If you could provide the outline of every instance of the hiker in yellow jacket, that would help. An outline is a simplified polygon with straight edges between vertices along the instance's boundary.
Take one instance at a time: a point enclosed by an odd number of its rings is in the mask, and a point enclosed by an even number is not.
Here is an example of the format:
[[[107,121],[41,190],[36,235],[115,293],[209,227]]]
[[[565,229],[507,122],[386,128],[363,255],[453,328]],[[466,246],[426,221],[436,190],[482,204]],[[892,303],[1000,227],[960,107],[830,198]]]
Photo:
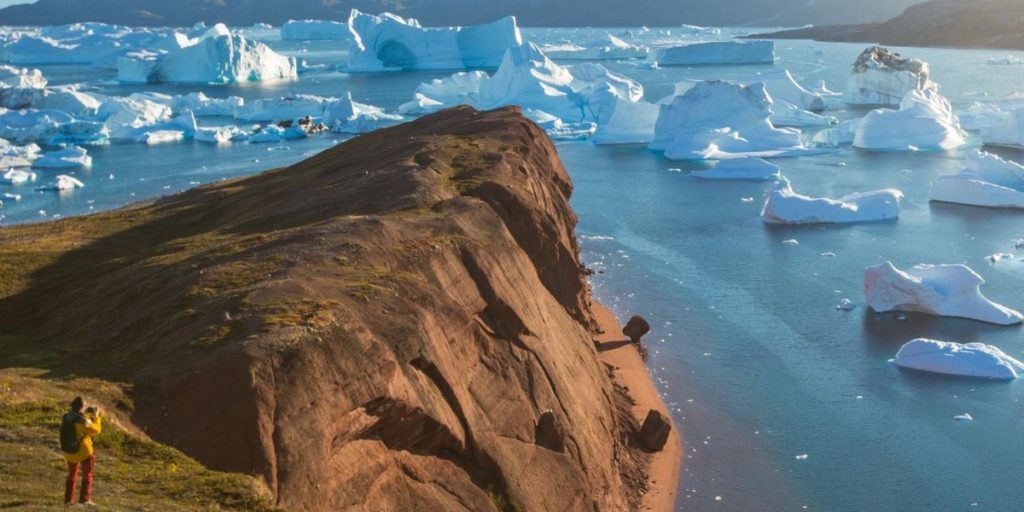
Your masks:
[[[102,419],[98,409],[91,407],[82,412],[85,403],[81,397],[75,397],[70,404],[71,410],[63,416],[61,426],[61,437],[60,442],[64,457],[67,463],[67,474],[65,490],[65,506],[72,506],[79,469],[83,470],[79,504],[92,505],[91,496],[95,458],[92,437],[99,435],[102,429]]]

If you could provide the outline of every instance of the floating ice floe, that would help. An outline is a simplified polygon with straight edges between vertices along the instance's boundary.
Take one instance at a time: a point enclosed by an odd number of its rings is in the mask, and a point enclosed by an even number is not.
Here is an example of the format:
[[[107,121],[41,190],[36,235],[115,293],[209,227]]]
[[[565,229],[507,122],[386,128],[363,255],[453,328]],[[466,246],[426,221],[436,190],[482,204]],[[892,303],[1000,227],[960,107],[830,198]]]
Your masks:
[[[25,28],[4,34],[0,59],[14,64],[81,64],[107,68],[116,66],[115,61],[117,57],[127,51],[157,44],[164,37],[159,30],[144,28],[135,29],[121,26],[98,23],[77,23],[69,25],[51,26],[34,29]]]
[[[602,106],[597,120],[597,129],[593,138],[594,144],[631,144],[648,143],[654,139],[655,126],[660,112],[660,106],[644,101],[626,101],[619,99]]]
[[[818,147],[838,147],[842,145],[849,145],[854,142],[858,128],[863,120],[863,118],[858,118],[842,121],[827,129],[817,132],[812,139],[812,143]]]
[[[212,98],[208,97],[202,92],[195,92],[184,95],[172,96],[170,105],[174,113],[182,113],[186,110],[190,110],[197,117],[211,117],[218,116],[229,117],[233,116],[236,110],[244,106],[244,102],[243,98],[236,96],[230,96],[226,98]]]
[[[297,65],[295,59],[278,54],[264,44],[230,32],[224,24],[218,24],[194,38],[179,38],[177,46],[164,51],[147,51],[128,53],[118,59],[118,80],[125,82],[233,83],[239,82],[297,78]]]
[[[774,102],[782,101],[811,112],[819,112],[825,110],[826,106],[824,98],[820,93],[812,92],[797,82],[788,69],[761,74],[748,81],[748,85],[759,82],[764,83],[768,93]]]
[[[318,117],[322,115],[326,107],[337,99],[311,95],[299,94],[277,98],[268,98],[249,102],[235,110],[235,118],[246,121],[259,121],[266,122],[300,118],[305,117]]]
[[[718,161],[711,169],[691,172],[691,176],[707,179],[748,180],[778,180],[781,176],[779,167],[769,162],[759,158],[745,158],[739,159]]]
[[[929,65],[921,60],[903,57],[898,53],[893,52],[886,48],[876,46],[864,50],[855,62],[842,101],[848,104],[874,106],[897,106],[912,91],[922,92],[936,88],[936,84],[929,79]]]
[[[46,145],[74,144],[79,145],[101,145],[108,143],[110,134],[107,127],[101,122],[81,120],[63,112],[52,110],[23,109],[0,112],[0,137],[23,144],[37,142]]]
[[[205,127],[198,127],[193,136],[194,140],[204,142],[219,144],[223,144],[234,141],[245,140],[249,134],[236,126],[231,125],[229,126]]]
[[[423,28],[415,19],[406,19],[390,13],[374,16],[352,9],[348,22],[352,39],[348,55],[348,70],[352,72],[369,72],[400,69],[441,69],[494,68],[499,65],[506,49],[522,44],[520,32],[514,17],[506,17],[484,25],[461,27]]]
[[[755,64],[773,64],[775,59],[774,42],[767,40],[752,40],[750,41],[724,41],[696,43],[684,45],[651,49],[648,59],[660,66],[722,65]]]
[[[346,92],[343,97],[326,105],[323,114],[323,123],[331,130],[338,133],[358,134],[373,131],[382,127],[402,122],[403,116],[385,113],[380,107],[358,103],[352,100],[351,92]]]
[[[761,213],[763,221],[770,224],[848,223],[854,223],[890,220],[898,218],[903,194],[894,188],[850,195],[838,199],[822,198],[814,198],[794,192],[789,181],[782,177],[770,193]]]
[[[867,268],[864,275],[864,288],[868,306],[878,312],[898,311],[927,313],[933,315],[966,318],[1001,325],[1020,324],[1024,318],[1019,312],[988,300],[980,291],[980,285],[986,281],[969,267],[963,264],[947,265],[917,265],[907,270],[898,270],[890,261]]]
[[[962,413],[964,414],[957,415],[953,417],[954,421],[963,422],[972,421],[975,419],[968,413]]]
[[[61,150],[46,153],[32,163],[32,166],[38,168],[72,168],[91,167],[92,163],[92,159],[87,153],[86,149],[76,146],[71,146]]]
[[[649,52],[649,48],[628,43],[613,35],[608,34],[601,38],[581,46],[573,44],[553,45],[547,45],[541,50],[550,57],[557,60],[612,60],[641,59],[646,58]]]
[[[44,110],[55,110],[64,112],[76,117],[83,118],[95,117],[102,102],[96,96],[80,91],[73,86],[62,86],[43,90],[41,96],[33,103],[33,107]]]
[[[770,121],[772,113],[772,101],[762,83],[747,86],[721,81],[702,81],[683,93],[661,104],[653,138],[649,148],[665,152],[666,157],[675,160],[725,159],[751,157],[778,157],[804,155],[810,151],[802,142],[799,130],[774,127]]]
[[[548,134],[548,136],[554,140],[584,140],[592,136],[596,129],[596,124],[587,122],[573,123],[563,122],[560,118],[542,111],[527,109],[522,114],[532,120]]]
[[[836,310],[841,311],[851,311],[857,308],[855,303],[849,299],[843,298],[836,306]]]
[[[1019,149],[1024,147],[1024,108],[1016,108],[997,117],[990,118],[989,122],[980,127],[982,142],[987,145],[1011,147]]]
[[[956,148],[966,143],[963,132],[960,127],[959,120],[953,112],[949,102],[934,89],[923,90],[911,90],[903,99],[898,110],[878,109],[871,112],[858,124],[853,143],[856,148],[879,151],[898,151],[922,149],[934,149],[947,150]]]
[[[932,185],[930,197],[932,201],[938,201],[986,207],[1024,208],[1024,166],[981,151],[977,151],[967,156],[967,166],[957,174],[940,176]]]
[[[38,158],[40,150],[39,145],[33,144],[15,145],[4,139],[0,139],[0,169],[7,169],[30,166],[32,161]]]
[[[964,344],[923,338],[919,338],[908,342],[901,347],[890,363],[904,368],[950,375],[1005,380],[1016,379],[1020,373],[1024,372],[1024,364],[994,346],[981,343],[970,343]],[[964,420],[974,419],[967,414]]]
[[[20,185],[31,181],[35,181],[38,176],[34,173],[15,169],[11,169],[0,174],[4,182],[11,185]]]
[[[1013,55],[1008,55],[1007,57],[999,58],[990,58],[986,61],[988,65],[1024,65],[1024,58]]]
[[[0,65],[0,107],[15,109],[27,108],[37,104],[43,96],[47,81],[38,68],[31,70],[5,65]]]
[[[67,191],[84,187],[84,184],[76,178],[68,175],[57,175],[54,182],[37,188],[36,190],[43,191]]]
[[[351,37],[347,24],[339,22],[327,20],[289,20],[282,25],[280,29],[280,38],[283,40],[349,40]]]
[[[960,120],[961,126],[964,130],[977,132],[990,127],[1001,124],[1008,118],[1009,112],[1004,110],[999,104],[993,103],[987,103],[975,101],[971,106],[965,109],[961,109],[957,111],[957,116]]]
[[[414,115],[432,113],[448,107],[462,104],[477,105],[482,82],[489,79],[488,73],[481,71],[472,71],[470,72],[459,72],[443,78],[435,79],[430,82],[422,83],[416,88],[413,100],[404,104],[399,107],[399,113]]]

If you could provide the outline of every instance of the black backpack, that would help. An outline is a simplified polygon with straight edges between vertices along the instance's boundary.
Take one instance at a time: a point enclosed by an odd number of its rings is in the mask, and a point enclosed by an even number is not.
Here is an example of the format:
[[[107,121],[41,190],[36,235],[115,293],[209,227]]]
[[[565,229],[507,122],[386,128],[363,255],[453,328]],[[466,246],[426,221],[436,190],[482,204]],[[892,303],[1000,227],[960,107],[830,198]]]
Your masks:
[[[85,422],[85,417],[77,412],[70,412],[63,415],[60,430],[60,446],[62,451],[70,454],[77,453],[80,448],[80,441],[76,427],[76,424]]]

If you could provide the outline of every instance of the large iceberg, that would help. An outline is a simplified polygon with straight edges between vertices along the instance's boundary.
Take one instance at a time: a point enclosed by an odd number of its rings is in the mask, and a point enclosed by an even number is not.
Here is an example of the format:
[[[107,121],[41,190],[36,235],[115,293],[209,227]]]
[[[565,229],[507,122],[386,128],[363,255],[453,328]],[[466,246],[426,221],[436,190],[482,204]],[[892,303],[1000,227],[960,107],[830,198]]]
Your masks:
[[[891,363],[904,368],[950,375],[1005,380],[1014,380],[1024,369],[1024,363],[1004,353],[997,347],[980,343],[963,344],[923,338],[919,338],[908,342],[901,347]]]
[[[878,312],[900,311],[925,313],[933,315],[966,318],[1001,325],[1020,324],[1024,318],[1019,312],[988,300],[979,290],[984,279],[964,264],[938,265],[921,264],[904,271],[897,269],[890,261],[881,264],[866,268],[864,276],[864,290],[868,306]]]
[[[323,123],[331,130],[338,133],[358,134],[373,131],[382,127],[400,122],[404,119],[401,115],[388,114],[378,107],[354,102],[350,92],[346,92],[343,97],[326,105],[323,115]]]
[[[557,60],[609,60],[642,59],[648,56],[649,51],[647,47],[630,44],[617,37],[607,33],[603,38],[581,45],[572,44],[552,45],[543,46],[542,51],[550,57]]]
[[[724,65],[755,64],[773,64],[775,59],[774,42],[767,40],[753,40],[749,41],[724,41],[695,43],[679,46],[657,48],[651,49],[648,59],[660,66]]]
[[[967,167],[957,174],[940,176],[933,184],[931,190],[931,200],[985,207],[1024,208],[1024,166],[985,152],[978,151],[967,156]]]
[[[1000,116],[981,126],[981,136],[982,140],[985,145],[1012,147],[1015,148],[1024,148],[1024,107],[1014,109],[1009,112],[1005,112]]]
[[[656,124],[661,110],[658,105],[643,101],[634,102],[618,99],[603,106],[597,119],[597,129],[593,138],[594,144],[628,144],[649,143],[654,137]]]
[[[762,83],[747,86],[721,81],[702,81],[683,93],[661,104],[651,149],[664,151],[667,158],[678,160],[723,159],[753,157],[770,157],[793,156],[806,153],[808,149],[803,144],[798,129],[777,128],[769,121],[772,114],[772,101]]]
[[[942,96],[934,89],[921,90],[910,90],[902,101],[899,110],[877,109],[869,113],[857,126],[853,146],[862,149],[881,151],[894,151],[924,149],[934,149],[947,150],[956,148],[966,143],[963,132],[948,100]]]
[[[787,178],[781,178],[770,193],[762,210],[761,217],[765,223],[774,224],[850,223],[868,222],[889,220],[898,218],[903,194],[899,190],[888,189],[848,195],[838,199],[814,198],[796,193]]]
[[[930,81],[929,76],[930,71],[928,63],[918,59],[906,58],[886,48],[876,46],[864,50],[855,62],[843,98],[843,102],[854,105],[879,106],[897,106],[912,91],[922,92],[936,87],[935,83]]]
[[[179,38],[177,46],[165,52],[141,52],[129,53],[118,59],[118,77],[120,81],[131,82],[233,83],[238,82],[297,78],[297,65],[295,59],[278,54],[262,43],[232,33],[222,24],[218,24],[194,38]]]
[[[507,49],[522,44],[520,32],[514,17],[506,17],[488,24],[464,27],[424,28],[414,19],[406,19],[387,12],[377,17],[352,9],[348,23],[352,39],[348,54],[348,70],[354,72],[369,72],[393,69],[441,69],[494,68],[499,65]]]
[[[280,29],[280,38],[283,40],[348,40],[351,36],[347,24],[339,22],[327,20],[289,20],[282,25]]]

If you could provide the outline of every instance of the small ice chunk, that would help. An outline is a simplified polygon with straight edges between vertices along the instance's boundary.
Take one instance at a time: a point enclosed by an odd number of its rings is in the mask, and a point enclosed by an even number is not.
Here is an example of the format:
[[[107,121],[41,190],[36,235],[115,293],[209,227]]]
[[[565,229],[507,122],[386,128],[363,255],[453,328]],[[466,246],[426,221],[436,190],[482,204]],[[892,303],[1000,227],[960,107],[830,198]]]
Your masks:
[[[964,414],[957,415],[953,417],[954,420],[960,422],[969,421],[973,421],[974,418],[968,413],[962,413]]]
[[[799,241],[795,239],[788,239],[781,242],[786,245],[790,245],[794,246],[799,245]]]
[[[857,307],[855,303],[849,299],[844,298],[837,304],[836,309],[842,311],[851,311]]]

